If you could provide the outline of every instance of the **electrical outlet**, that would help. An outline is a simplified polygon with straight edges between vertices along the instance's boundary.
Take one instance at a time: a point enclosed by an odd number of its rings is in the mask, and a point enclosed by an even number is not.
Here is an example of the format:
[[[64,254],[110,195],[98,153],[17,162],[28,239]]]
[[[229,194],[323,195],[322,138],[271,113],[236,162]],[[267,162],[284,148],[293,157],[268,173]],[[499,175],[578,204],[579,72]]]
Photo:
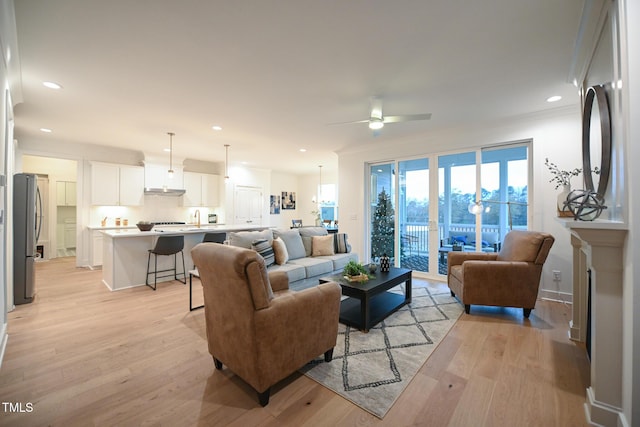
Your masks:
[[[561,272],[558,270],[554,270],[552,271],[553,275],[553,280],[556,281],[561,281]]]

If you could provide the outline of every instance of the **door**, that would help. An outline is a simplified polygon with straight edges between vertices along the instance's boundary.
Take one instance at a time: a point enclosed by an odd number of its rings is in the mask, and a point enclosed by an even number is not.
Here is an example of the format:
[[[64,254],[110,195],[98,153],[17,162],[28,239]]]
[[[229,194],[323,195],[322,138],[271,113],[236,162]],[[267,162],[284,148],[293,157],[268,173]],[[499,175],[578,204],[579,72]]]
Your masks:
[[[399,266],[405,268],[425,272],[430,272],[429,261],[429,212],[430,206],[429,187],[429,158],[422,158],[402,161],[398,163],[399,176],[398,193],[398,220],[400,249]]]
[[[491,251],[490,247],[494,246],[498,250],[505,235],[512,229],[526,230],[528,226],[528,193],[529,167],[528,144],[517,144],[517,145],[487,149],[482,150],[481,178],[482,186],[481,233],[477,241],[481,244],[475,249],[485,251]]]
[[[262,188],[242,186],[237,186],[235,190],[235,224],[243,224],[262,225],[262,209],[263,205],[262,198]]]
[[[454,154],[442,155],[438,157],[438,178],[439,183],[438,219],[439,240],[438,259],[438,274],[447,274],[447,261],[449,252],[471,250],[475,246],[476,224],[476,216],[469,211],[469,205],[476,201],[476,152],[465,152]]]

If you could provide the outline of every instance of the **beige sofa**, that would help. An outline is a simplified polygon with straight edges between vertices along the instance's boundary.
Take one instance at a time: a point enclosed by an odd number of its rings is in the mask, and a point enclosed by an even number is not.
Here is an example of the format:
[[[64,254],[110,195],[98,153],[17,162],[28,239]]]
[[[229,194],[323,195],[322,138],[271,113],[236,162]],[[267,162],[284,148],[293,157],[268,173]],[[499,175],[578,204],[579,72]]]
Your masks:
[[[345,234],[339,233],[330,235],[324,227],[303,227],[288,229],[271,229],[260,231],[245,231],[228,233],[228,239],[229,245],[255,250],[254,243],[265,238],[269,242],[274,250],[276,263],[267,267],[268,272],[278,271],[286,273],[292,289],[299,289],[318,284],[318,278],[329,275],[335,272],[341,271],[350,260],[358,261],[358,254],[352,253]],[[318,243],[318,237],[326,243],[328,239],[332,241],[333,251],[314,251],[314,241]],[[272,245],[274,238],[284,243],[286,254],[286,259],[280,263],[283,259],[278,256],[277,247],[283,244]]]

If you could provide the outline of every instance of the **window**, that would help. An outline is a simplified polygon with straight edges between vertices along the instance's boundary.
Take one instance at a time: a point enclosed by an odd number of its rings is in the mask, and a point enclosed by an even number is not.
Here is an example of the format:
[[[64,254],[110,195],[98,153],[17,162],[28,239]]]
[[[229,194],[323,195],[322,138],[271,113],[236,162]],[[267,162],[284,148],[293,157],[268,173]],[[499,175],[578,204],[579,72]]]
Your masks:
[[[334,221],[338,219],[338,213],[336,189],[336,184],[323,184],[318,186],[319,201],[318,205],[320,210],[321,220],[325,220]]]

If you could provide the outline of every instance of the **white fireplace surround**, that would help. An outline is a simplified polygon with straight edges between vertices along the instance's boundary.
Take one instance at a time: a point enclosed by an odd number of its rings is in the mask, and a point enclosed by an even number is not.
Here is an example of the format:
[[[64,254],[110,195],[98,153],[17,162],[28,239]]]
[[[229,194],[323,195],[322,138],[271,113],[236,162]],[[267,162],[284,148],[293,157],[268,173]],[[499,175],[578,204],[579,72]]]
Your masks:
[[[587,324],[588,284],[588,270],[591,270],[591,382],[587,392],[585,407],[588,421],[593,424],[607,426],[624,425],[622,369],[623,365],[622,355],[623,347],[622,337],[623,319],[623,248],[628,230],[626,224],[620,222],[601,220],[590,222],[568,220],[562,221],[571,232],[571,244],[573,248],[573,311],[570,326],[570,339],[585,343]]]

